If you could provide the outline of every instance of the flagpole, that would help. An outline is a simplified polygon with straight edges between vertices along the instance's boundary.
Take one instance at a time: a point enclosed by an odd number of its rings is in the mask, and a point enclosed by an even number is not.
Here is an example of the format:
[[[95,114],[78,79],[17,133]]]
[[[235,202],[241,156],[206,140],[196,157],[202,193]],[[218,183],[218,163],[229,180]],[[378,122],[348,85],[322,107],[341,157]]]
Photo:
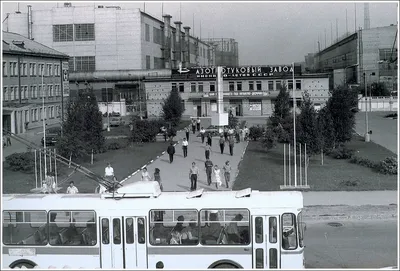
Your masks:
[[[294,62],[292,63],[293,67],[292,75],[293,77],[293,82],[292,86],[293,92],[293,113],[294,139],[294,185],[296,188],[297,184],[297,164],[296,153],[297,155],[296,146],[296,106],[295,87],[294,67],[295,69]]]
[[[44,138],[43,136],[44,150],[44,176],[46,179],[47,175],[47,170],[46,153],[46,137],[45,120],[45,101],[44,97],[45,93],[44,86],[43,78],[44,74],[44,64],[42,67],[42,104],[43,110],[42,114],[43,122],[43,130]]]

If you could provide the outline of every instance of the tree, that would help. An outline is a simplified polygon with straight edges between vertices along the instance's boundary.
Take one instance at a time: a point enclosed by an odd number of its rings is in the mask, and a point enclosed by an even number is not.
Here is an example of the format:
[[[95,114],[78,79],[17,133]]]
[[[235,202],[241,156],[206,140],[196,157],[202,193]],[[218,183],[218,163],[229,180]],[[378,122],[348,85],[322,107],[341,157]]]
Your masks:
[[[182,99],[177,89],[173,87],[170,94],[164,102],[162,106],[162,117],[163,117],[165,121],[170,122],[173,126],[177,126],[179,123],[181,119],[184,109],[182,105]]]
[[[100,111],[92,88],[88,86],[86,90],[80,92],[76,100],[70,100],[67,106],[67,116],[66,120],[63,124],[63,135],[57,143],[58,152],[65,157],[69,157],[71,154],[75,157],[82,157],[91,154],[92,151],[99,152],[104,149],[105,139],[102,133],[102,115]]]
[[[385,97],[390,96],[391,93],[390,92],[387,88],[385,84],[381,82],[375,82],[370,85],[371,90],[371,96],[383,96]]]
[[[335,139],[333,123],[332,117],[326,107],[324,107],[318,112],[317,121],[317,130],[320,135],[321,158],[321,165],[323,165],[324,151],[331,150],[334,146]]]
[[[282,120],[287,119],[290,115],[290,110],[291,112],[290,105],[290,97],[285,85],[283,85],[280,90],[278,95],[275,101],[273,113],[271,117],[270,118],[272,126],[277,126],[280,122],[281,124]]]
[[[350,140],[351,140],[353,131],[355,124],[355,115],[352,109],[357,107],[358,101],[357,96],[357,92],[342,86],[331,91],[331,96],[327,102],[326,107],[331,117],[333,124],[334,138],[333,146],[336,147],[341,144]]]

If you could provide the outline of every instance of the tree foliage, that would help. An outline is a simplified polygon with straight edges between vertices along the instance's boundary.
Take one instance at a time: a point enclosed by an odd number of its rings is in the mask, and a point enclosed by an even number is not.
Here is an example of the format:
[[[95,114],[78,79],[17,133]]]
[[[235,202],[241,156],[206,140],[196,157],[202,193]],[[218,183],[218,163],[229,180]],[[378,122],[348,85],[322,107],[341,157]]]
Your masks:
[[[329,150],[333,148],[334,148],[334,142],[336,142],[335,137],[333,123],[332,117],[330,113],[327,109],[328,108],[324,107],[318,112],[317,121],[317,130],[321,133],[320,142],[321,149],[325,151]]]
[[[286,120],[289,116],[290,118],[290,110],[291,112],[290,105],[290,97],[285,85],[284,84],[281,88],[277,97],[274,104],[274,108],[272,116],[270,118],[271,124],[272,126],[276,126],[284,120]]]
[[[230,112],[229,113],[228,120],[228,124],[229,128],[235,129],[238,126],[239,122],[238,118],[233,115],[232,111]]]
[[[132,126],[131,141],[136,142],[150,142],[154,141],[157,134],[160,133],[160,128],[165,125],[165,124],[163,120],[142,120],[134,119],[132,123]]]
[[[164,102],[162,106],[162,117],[163,117],[165,121],[170,122],[173,126],[177,126],[179,123],[181,119],[184,109],[182,105],[182,99],[177,89],[173,88],[170,93],[170,94]]]
[[[100,111],[92,88],[88,86],[85,90],[80,92],[77,99],[70,101],[67,106],[67,115],[66,120],[63,124],[63,135],[57,143],[57,148],[60,154],[65,157],[69,157],[72,153],[72,156],[78,158],[86,155],[90,155],[92,151],[96,152],[100,152],[104,149],[105,139],[102,132],[102,115]]]
[[[391,95],[390,91],[389,91],[384,83],[380,82],[375,82],[370,85],[371,90],[371,96],[382,96],[386,97]]]

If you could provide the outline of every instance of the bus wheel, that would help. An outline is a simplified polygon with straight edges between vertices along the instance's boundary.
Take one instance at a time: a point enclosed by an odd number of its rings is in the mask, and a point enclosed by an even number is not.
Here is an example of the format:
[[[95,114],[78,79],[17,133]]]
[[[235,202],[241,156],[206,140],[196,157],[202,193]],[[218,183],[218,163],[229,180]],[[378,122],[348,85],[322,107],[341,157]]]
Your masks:
[[[17,268],[26,267],[28,269],[32,269],[37,265],[32,262],[22,261],[18,261],[14,262],[11,266],[10,264],[10,268]]]
[[[238,267],[236,265],[228,263],[223,263],[219,264],[212,268],[219,269],[238,269]]]

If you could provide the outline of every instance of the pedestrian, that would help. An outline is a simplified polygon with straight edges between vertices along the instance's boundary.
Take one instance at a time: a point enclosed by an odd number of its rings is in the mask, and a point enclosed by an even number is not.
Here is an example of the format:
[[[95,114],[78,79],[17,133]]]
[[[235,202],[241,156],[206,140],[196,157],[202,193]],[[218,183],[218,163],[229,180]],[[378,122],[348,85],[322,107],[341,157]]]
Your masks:
[[[192,162],[192,165],[189,172],[189,178],[191,182],[191,186],[190,190],[193,191],[197,189],[197,180],[199,175],[199,171],[198,167],[197,167],[195,162]]]
[[[219,140],[219,142],[221,154],[223,154],[224,150],[225,142],[223,135],[222,134]]]
[[[208,159],[210,158],[210,154],[212,150],[210,145],[209,145],[207,141],[205,148],[205,158]]]
[[[215,164],[213,172],[214,176],[215,183],[216,185],[217,190],[218,188],[218,187],[222,185],[221,177],[220,174],[220,170],[217,164],[216,166]]]
[[[184,128],[187,140],[189,140],[189,138],[190,132],[188,127],[185,127],[185,130]]]
[[[3,147],[6,147],[6,143],[7,139],[5,135],[3,135]]]
[[[235,131],[235,135],[236,143],[239,143],[240,141],[240,129],[237,127]]]
[[[231,156],[233,156],[233,150],[235,141],[234,140],[233,136],[230,136],[229,141],[229,147]]]
[[[226,162],[223,168],[224,172],[224,175],[226,184],[226,188],[229,188],[230,176],[231,171],[231,167],[229,161],[226,161]]]
[[[165,143],[167,140],[167,130],[164,125],[163,127],[162,125],[161,130],[161,131],[164,137]]]
[[[147,171],[147,167],[145,167],[142,169],[141,180],[144,181],[150,181],[151,179],[149,172]]]
[[[224,132],[223,132],[225,140],[226,141],[228,141],[228,134],[229,130],[227,126],[224,127]]]
[[[212,175],[213,169],[213,164],[211,160],[210,159],[206,159],[205,165],[205,169],[207,178],[207,182],[210,187],[211,184]]]
[[[197,119],[197,131],[201,131],[200,130],[201,121],[199,117]]]
[[[153,181],[159,182],[158,183],[160,187],[160,190],[163,191],[163,187],[160,174],[160,170],[159,168],[155,168],[155,171],[153,175]]]
[[[205,134],[206,132],[204,128],[202,127],[201,126],[200,132],[202,143],[204,143],[205,138]]]
[[[241,134],[241,141],[245,141],[246,135],[245,129],[242,129],[240,130]]]
[[[167,149],[167,153],[169,154],[169,160],[171,164],[173,161],[173,157],[175,153],[175,148],[172,141],[171,143],[170,141],[170,144]]]
[[[196,120],[194,119],[192,119],[192,130],[193,134],[195,134],[196,128]]]
[[[76,194],[80,192],[78,190],[77,187],[74,186],[74,182],[72,181],[71,180],[69,187],[67,189],[66,193],[69,194]]]
[[[229,137],[230,137],[234,135],[234,130],[231,126],[231,128],[229,128],[228,133],[228,139],[229,141]]]
[[[207,135],[207,141],[208,145],[212,146],[212,137],[210,131]]]
[[[183,154],[185,159],[187,156],[188,144],[188,140],[187,142],[186,138],[183,138],[182,144]]]
[[[108,179],[109,181],[113,181],[112,180],[114,176],[114,170],[111,165],[112,164],[108,163],[106,168],[105,169],[105,175],[104,175],[106,179]]]
[[[245,137],[244,139],[245,141],[248,140],[249,134],[249,130],[246,125],[244,129]]]
[[[11,137],[10,133],[7,133],[6,137],[7,141],[6,145],[9,146],[13,145],[11,143]]]

